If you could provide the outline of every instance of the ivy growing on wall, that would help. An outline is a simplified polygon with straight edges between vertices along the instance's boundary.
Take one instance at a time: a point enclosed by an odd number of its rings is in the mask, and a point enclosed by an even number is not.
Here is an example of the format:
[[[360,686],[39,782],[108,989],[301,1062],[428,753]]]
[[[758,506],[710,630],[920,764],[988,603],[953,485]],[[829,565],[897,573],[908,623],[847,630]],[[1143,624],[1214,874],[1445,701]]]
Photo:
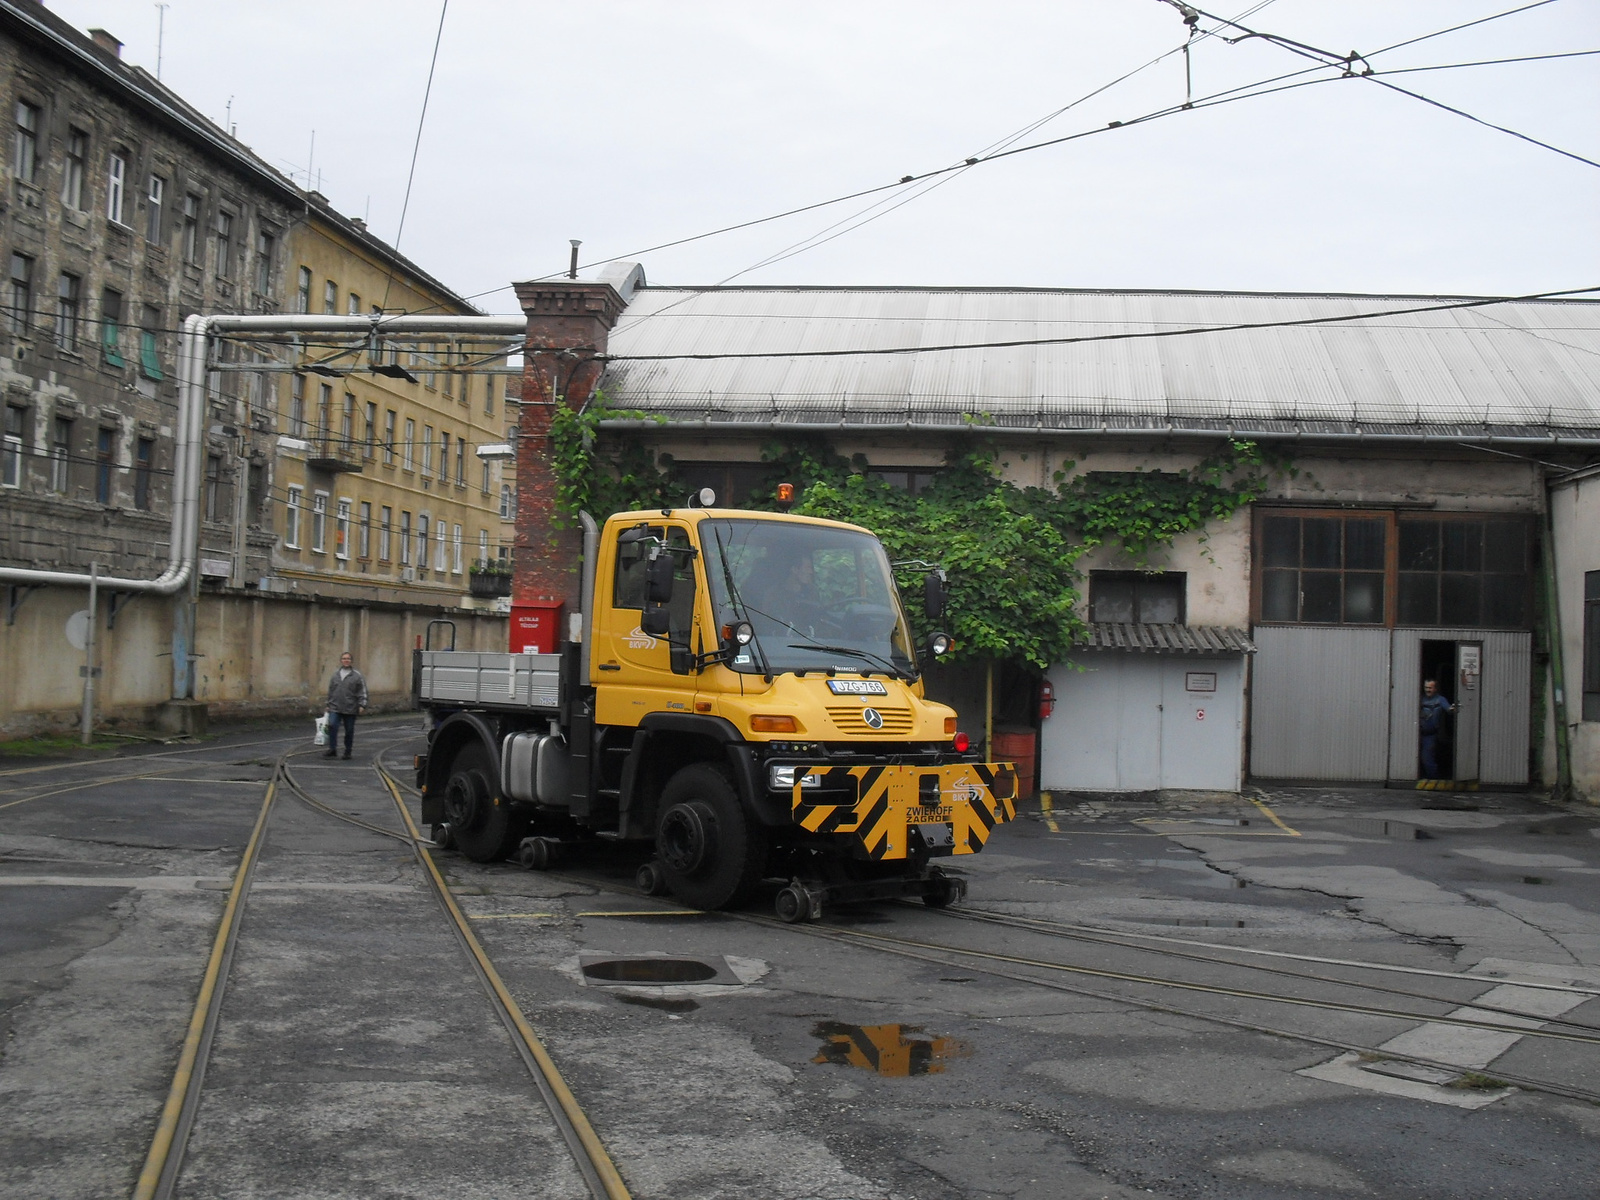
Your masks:
[[[792,511],[858,524],[878,533],[892,559],[936,562],[948,572],[950,601],[943,624],[956,640],[956,658],[1021,660],[1040,668],[1062,660],[1082,635],[1078,562],[1089,549],[1115,543],[1141,565],[1156,550],[1227,519],[1263,495],[1273,475],[1289,470],[1288,462],[1247,441],[1232,441],[1187,471],[1088,472],[1069,477],[1070,463],[1055,475],[1053,488],[1019,487],[1002,478],[1000,452],[974,428],[969,446],[950,451],[944,468],[915,496],[869,474],[864,459],[847,460],[822,436],[799,436],[763,447],[767,476],[744,506],[775,510],[777,483],[793,482],[799,498]],[[602,452],[598,433],[603,420],[646,415],[614,410],[599,396],[582,413],[559,409],[551,431],[558,506],[567,521],[583,508],[600,518],[620,510],[676,506],[687,492],[669,457],[655,458],[640,437],[608,439]],[[901,579],[913,626],[928,631],[921,590]]]

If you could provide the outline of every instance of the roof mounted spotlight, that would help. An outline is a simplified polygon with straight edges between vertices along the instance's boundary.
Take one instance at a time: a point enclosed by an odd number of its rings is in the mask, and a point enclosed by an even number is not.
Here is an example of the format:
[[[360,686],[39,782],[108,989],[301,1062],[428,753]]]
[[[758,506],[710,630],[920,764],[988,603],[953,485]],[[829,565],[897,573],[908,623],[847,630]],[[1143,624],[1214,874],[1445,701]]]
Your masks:
[[[710,508],[716,503],[716,493],[711,487],[703,487],[692,495],[685,507],[695,507]]]
[[[485,461],[507,461],[515,459],[515,447],[508,443],[489,443],[478,446],[475,451],[476,456]]]

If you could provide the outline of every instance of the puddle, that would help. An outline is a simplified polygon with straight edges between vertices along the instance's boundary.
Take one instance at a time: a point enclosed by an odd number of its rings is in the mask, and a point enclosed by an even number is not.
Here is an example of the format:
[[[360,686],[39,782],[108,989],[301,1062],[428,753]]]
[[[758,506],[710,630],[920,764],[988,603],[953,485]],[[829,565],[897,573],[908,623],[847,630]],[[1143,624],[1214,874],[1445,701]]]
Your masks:
[[[910,1036],[923,1034],[921,1027],[896,1024],[861,1026],[823,1020],[814,1027],[813,1035],[823,1039],[823,1045],[812,1063],[850,1066],[894,1078],[943,1073],[949,1060],[968,1057],[973,1053],[970,1044],[960,1039],[944,1037]]]
[[[1549,878],[1538,876],[1528,875],[1522,877],[1522,882],[1531,885],[1544,885],[1552,882]]]
[[[719,974],[718,969],[710,964],[694,960],[660,957],[612,958],[582,963],[581,971],[587,978],[609,983],[646,984],[672,984],[701,983],[715,979]]]
[[[694,1000],[685,998],[674,998],[655,996],[642,996],[619,992],[615,994],[617,999],[624,1004],[652,1008],[675,1014],[683,1014],[695,1011],[701,1006]]]
[[[1245,827],[1251,824],[1250,819],[1246,818],[1193,818],[1194,823],[1235,827]]]

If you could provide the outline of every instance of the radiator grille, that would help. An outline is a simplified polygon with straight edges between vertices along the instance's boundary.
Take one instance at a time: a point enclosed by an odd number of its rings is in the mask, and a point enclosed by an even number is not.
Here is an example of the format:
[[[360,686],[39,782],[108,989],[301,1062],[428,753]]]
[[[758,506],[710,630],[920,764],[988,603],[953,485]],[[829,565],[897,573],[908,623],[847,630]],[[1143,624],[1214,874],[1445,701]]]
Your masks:
[[[835,727],[845,734],[855,736],[892,736],[909,734],[914,726],[910,709],[852,705],[848,706],[830,706],[827,711]],[[866,707],[873,707],[881,716],[883,720],[881,727],[875,728],[869,725],[862,715]]]

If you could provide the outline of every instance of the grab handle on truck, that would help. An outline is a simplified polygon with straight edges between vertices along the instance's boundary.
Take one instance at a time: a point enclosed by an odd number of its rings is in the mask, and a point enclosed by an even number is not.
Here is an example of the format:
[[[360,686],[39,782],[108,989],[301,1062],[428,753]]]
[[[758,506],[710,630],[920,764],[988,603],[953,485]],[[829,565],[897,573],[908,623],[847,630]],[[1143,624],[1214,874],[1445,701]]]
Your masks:
[[[447,626],[450,633],[450,643],[448,647],[440,647],[450,651],[455,651],[456,635],[456,626],[454,622],[446,619],[434,619],[429,622],[426,629],[425,648],[430,651],[434,649],[432,642],[434,626]]]

